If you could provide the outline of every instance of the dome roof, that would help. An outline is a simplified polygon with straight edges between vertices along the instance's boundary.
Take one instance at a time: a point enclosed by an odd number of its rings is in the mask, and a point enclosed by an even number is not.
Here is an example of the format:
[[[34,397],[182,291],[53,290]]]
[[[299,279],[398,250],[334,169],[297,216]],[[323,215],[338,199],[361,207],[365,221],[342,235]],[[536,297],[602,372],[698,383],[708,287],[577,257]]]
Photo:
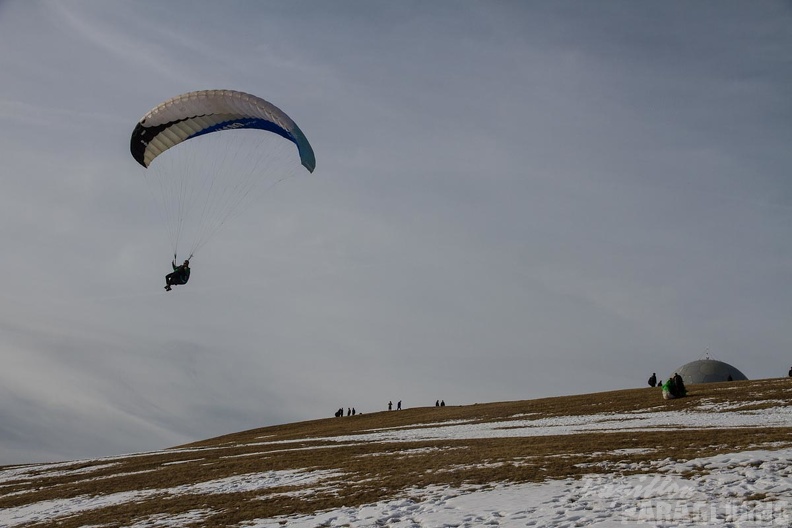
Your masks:
[[[732,380],[746,380],[748,379],[740,370],[724,362],[707,358],[688,363],[678,368],[675,372],[681,376],[685,384],[691,384],[717,382],[727,381],[729,376],[731,375]]]

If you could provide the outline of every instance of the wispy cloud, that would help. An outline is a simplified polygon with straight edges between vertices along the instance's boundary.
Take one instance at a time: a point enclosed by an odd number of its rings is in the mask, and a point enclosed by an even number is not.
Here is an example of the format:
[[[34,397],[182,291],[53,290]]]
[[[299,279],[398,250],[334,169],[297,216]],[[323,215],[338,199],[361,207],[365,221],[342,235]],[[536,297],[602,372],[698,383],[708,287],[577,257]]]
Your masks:
[[[739,367],[750,349],[752,378],[786,374],[789,303],[782,294],[792,256],[784,241],[790,239],[790,81],[788,9],[780,4],[697,4],[569,1],[544,4],[451,2],[232,3],[142,0],[138,2],[9,3],[0,20],[0,141],[4,154],[0,193],[0,274],[7,279],[0,297],[0,354],[5,395],[0,401],[3,421],[20,425],[12,444],[50,430],[71,454],[128,449],[133,439],[146,447],[268,423],[327,415],[342,405],[364,410],[403,398],[431,404],[439,397],[461,403],[608,389],[683,364],[706,348]],[[251,204],[198,255],[190,285],[166,295],[162,288],[171,258],[165,231],[128,147],[135,121],[155,104],[184,91],[217,87],[248,90],[284,108],[300,123],[318,155],[317,173],[295,176]],[[32,458],[54,456],[50,444],[25,450]],[[88,440],[76,424],[102,433],[104,445]],[[37,416],[35,428],[23,415]]]

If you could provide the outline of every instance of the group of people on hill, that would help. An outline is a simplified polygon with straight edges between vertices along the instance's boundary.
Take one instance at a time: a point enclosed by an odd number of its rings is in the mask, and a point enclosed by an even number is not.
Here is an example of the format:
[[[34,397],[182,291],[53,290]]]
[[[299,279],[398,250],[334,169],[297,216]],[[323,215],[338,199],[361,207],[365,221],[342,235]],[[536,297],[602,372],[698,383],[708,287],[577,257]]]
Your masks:
[[[682,378],[677,372],[664,383],[658,382],[656,374],[654,372],[650,378],[649,377],[648,384],[652,387],[661,387],[664,400],[665,399],[672,399],[686,396],[686,388]]]
[[[671,399],[680,397],[686,395],[686,389],[681,376],[677,373],[676,373],[664,383],[657,379],[656,373],[653,373],[648,380],[649,387],[661,387],[663,391],[663,395],[664,399]],[[730,373],[725,381],[733,381],[732,375]],[[792,366],[788,373],[788,377],[792,378]]]
[[[354,416],[358,413],[354,407],[351,407],[346,410],[346,416]],[[343,417],[345,414],[344,407],[338,409],[335,413],[335,417]],[[445,400],[436,400],[435,405],[437,407],[445,407],[446,405]],[[402,402],[403,401],[399,400],[396,405],[396,410],[402,410]],[[393,402],[389,400],[388,405],[388,409],[389,411],[393,410]]]
[[[649,387],[657,387],[662,388],[663,399],[673,399],[686,396],[687,392],[684,382],[681,376],[677,373],[664,382],[658,380],[656,373],[653,373],[648,380]],[[355,407],[347,408],[346,416],[353,416],[357,414]],[[446,405],[444,400],[436,400],[435,407],[443,407]],[[344,417],[344,408],[339,408],[335,415],[337,417]],[[397,401],[396,410],[402,410],[402,401]],[[389,400],[388,405],[388,411],[393,410],[393,403]],[[792,379],[792,366],[789,371],[788,376]],[[726,381],[732,381],[732,377],[730,374]]]
[[[664,399],[672,399],[686,396],[686,388],[682,378],[677,372],[662,385],[662,393]]]

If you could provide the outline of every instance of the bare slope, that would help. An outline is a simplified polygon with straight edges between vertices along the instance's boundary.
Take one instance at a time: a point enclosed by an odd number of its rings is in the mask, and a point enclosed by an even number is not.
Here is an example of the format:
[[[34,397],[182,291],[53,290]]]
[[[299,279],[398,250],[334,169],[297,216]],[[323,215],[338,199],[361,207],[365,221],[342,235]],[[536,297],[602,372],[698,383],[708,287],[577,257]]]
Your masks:
[[[23,513],[30,508],[61,513],[25,517],[26,526],[128,526],[164,513],[172,517],[201,510],[202,525],[231,526],[253,519],[365,504],[408,494],[412,490],[429,486],[539,481],[551,478],[573,477],[592,472],[630,472],[651,471],[654,461],[668,459],[682,460],[755,448],[769,449],[792,446],[792,380],[780,379],[691,386],[686,399],[663,401],[658,389],[637,389],[524,401],[411,409],[303,422],[250,430],[158,452],[56,464],[0,468],[0,507]]]

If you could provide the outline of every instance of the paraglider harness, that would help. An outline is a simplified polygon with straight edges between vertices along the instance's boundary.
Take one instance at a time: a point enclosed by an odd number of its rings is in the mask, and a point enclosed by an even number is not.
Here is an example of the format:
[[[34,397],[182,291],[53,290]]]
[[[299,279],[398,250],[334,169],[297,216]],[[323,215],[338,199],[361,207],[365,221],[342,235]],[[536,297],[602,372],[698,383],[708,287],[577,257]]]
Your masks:
[[[166,276],[166,283],[165,290],[170,291],[172,285],[183,285],[188,282],[190,275],[189,258],[181,265],[176,266],[176,255],[172,263],[173,272],[167,275]]]

